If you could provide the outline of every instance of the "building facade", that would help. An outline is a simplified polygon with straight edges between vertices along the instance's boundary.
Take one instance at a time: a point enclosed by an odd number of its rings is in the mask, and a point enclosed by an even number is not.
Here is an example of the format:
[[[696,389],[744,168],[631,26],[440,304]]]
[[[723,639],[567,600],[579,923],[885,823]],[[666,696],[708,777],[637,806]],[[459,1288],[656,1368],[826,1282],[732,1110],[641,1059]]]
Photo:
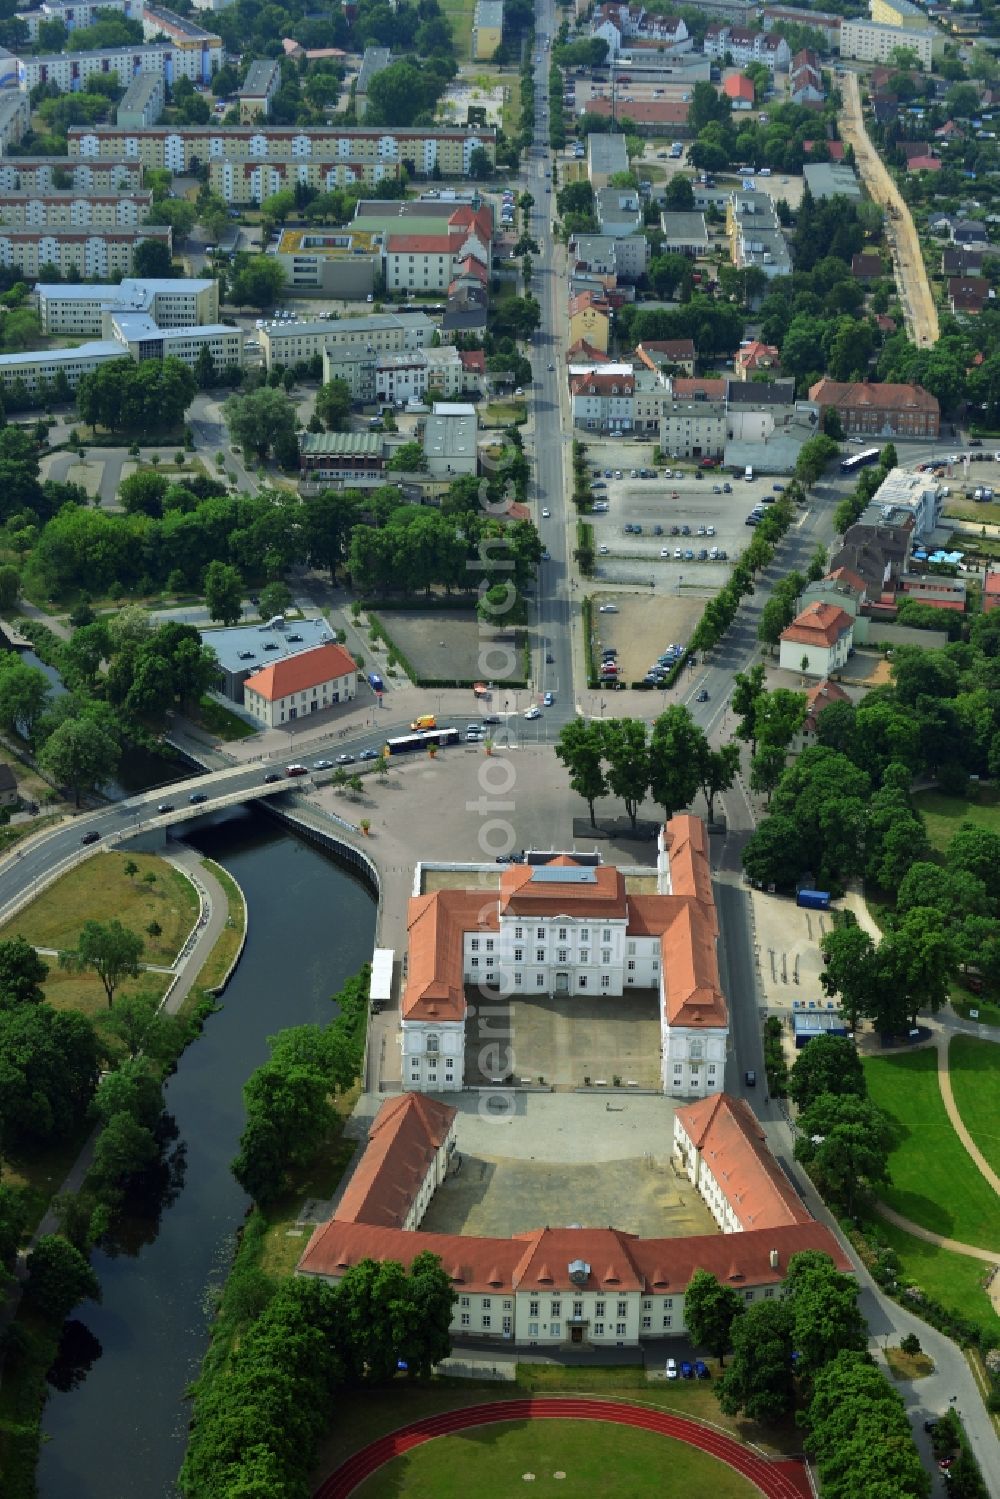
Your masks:
[[[115,73],[125,86],[140,73],[159,74],[169,86],[182,77],[194,83],[207,83],[222,64],[222,42],[217,37],[213,48],[182,48],[173,42],[156,42],[78,52],[19,56],[17,60],[18,87],[27,93],[44,83],[63,92],[85,91],[88,79]],[[118,130],[117,125],[104,128]]]
[[[898,48],[912,49],[917,55],[921,68],[928,72],[932,71],[935,37],[933,29],[901,28],[894,25],[859,19],[844,18],[840,30],[840,52],[843,57],[876,64],[888,63],[893,52]]]
[[[354,699],[357,688],[357,665],[344,647],[331,642],[283,659],[247,678],[244,684],[244,703],[249,713],[265,727],[274,728]]]
[[[219,323],[219,283],[213,279],[127,279],[119,283],[101,286],[58,283],[36,285],[35,291],[42,328],[49,335],[91,336],[103,333],[106,313],[147,313],[163,328],[181,328]]]
[[[836,382],[824,377],[809,389],[809,400],[820,406],[832,406],[837,410],[847,433],[880,437],[937,438],[940,434],[940,408],[937,399],[919,385],[863,382],[846,383]]]
[[[241,124],[251,124],[269,116],[271,102],[281,85],[281,68],[278,59],[263,59],[252,62],[241,87],[236,91]]]
[[[135,228],[143,224],[152,206],[152,192],[104,195],[79,193],[70,190],[47,193],[21,192],[5,192],[0,199],[0,223],[21,229],[63,228]]]
[[[463,386],[462,362],[457,350],[452,345],[438,348],[418,349],[409,352],[389,353],[376,356],[375,369],[375,396],[378,401],[390,405],[405,405],[412,401],[423,402],[429,392],[438,391],[438,397],[447,399],[459,395]]]
[[[6,89],[0,92],[0,158],[12,147],[19,145],[30,125],[31,110],[30,101],[27,96],[18,90]]]
[[[329,348],[351,348],[376,354],[431,347],[436,325],[424,312],[389,312],[342,319],[274,322],[258,331],[266,368],[271,369],[277,364],[288,366],[311,358]]]
[[[363,482],[381,482],[385,471],[384,442],[377,432],[307,433],[300,435],[300,480],[306,483],[320,483],[336,487]]]
[[[135,193],[142,190],[142,165],[135,161],[111,160],[94,162],[69,159],[65,157],[38,157],[16,156],[0,160],[0,190],[49,193],[55,190],[72,190],[103,195],[116,192]]]
[[[159,74],[143,72],[133,78],[116,109],[116,123],[119,127],[133,130],[150,128],[159,122],[165,108],[165,86],[163,77]]]
[[[37,280],[46,266],[53,266],[61,275],[74,274],[84,278],[106,278],[116,273],[127,276],[132,274],[135,249],[142,242],[152,240],[165,244],[169,251],[172,243],[171,230],[167,227],[100,229],[95,226],[89,230],[0,228],[0,265],[18,268],[25,278]]]
[[[825,679],[845,665],[853,649],[854,619],[845,610],[831,603],[817,601],[806,606],[780,636],[779,663],[782,668]]]

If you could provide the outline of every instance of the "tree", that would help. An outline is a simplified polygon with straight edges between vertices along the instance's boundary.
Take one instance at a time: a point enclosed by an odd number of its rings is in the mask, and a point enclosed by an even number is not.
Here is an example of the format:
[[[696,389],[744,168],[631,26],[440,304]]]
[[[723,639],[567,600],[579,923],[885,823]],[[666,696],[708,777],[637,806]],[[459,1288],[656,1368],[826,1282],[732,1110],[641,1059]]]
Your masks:
[[[76,949],[59,953],[59,966],[69,972],[94,971],[104,987],[109,1010],[113,1005],[115,991],[125,977],[138,977],[144,945],[142,938],[124,926],[116,918],[107,923],[88,920],[83,923]]]
[[[799,828],[794,815],[772,811],[771,815],[761,822],[743,849],[742,862],[748,878],[760,886],[774,885],[778,889],[791,889],[807,865],[808,856],[804,848]]]
[[[227,625],[233,625],[242,618],[244,587],[243,579],[238,569],[220,561],[212,561],[206,570],[204,580],[204,590],[206,605],[212,620],[220,620]]]
[[[387,465],[387,470],[391,472],[417,472],[426,469],[427,465],[423,447],[421,443],[414,440],[400,445],[393,453]]]
[[[750,745],[752,754],[756,752],[757,737],[756,718],[758,704],[762,695],[766,669],[763,663],[758,663],[747,673],[736,673],[731,703],[734,714],[741,720],[736,730],[736,737]]]
[[[821,938],[821,946],[825,964],[820,980],[824,993],[833,998],[838,998],[850,1030],[856,1031],[861,1016],[870,1014],[879,982],[875,947],[870,936],[859,926],[853,924],[837,926]]]
[[[650,775],[649,752],[645,723],[627,718],[603,721],[604,753],[609,766],[606,775],[608,788],[611,793],[622,798],[633,829],[636,825],[637,813],[648,789]]]
[[[951,870],[965,872],[980,880],[993,901],[1000,899],[1000,835],[967,821],[962,823],[951,839],[946,856],[948,866]]]
[[[290,607],[292,603],[292,594],[287,585],[279,581],[268,584],[262,589],[259,598],[259,610],[261,618],[266,620],[285,613]]]
[[[770,804],[772,795],[784,772],[786,763],[786,750],[763,742],[751,762],[749,779],[752,791],[766,794],[768,806]]]
[[[162,1010],[160,996],[146,991],[120,995],[112,1010],[102,1018],[100,1026],[102,1036],[120,1043],[129,1059],[135,1059],[141,1053],[158,1062],[168,1062],[177,1050],[178,1020]]]
[[[119,498],[123,508],[129,514],[138,513],[159,518],[163,512],[163,499],[169,486],[168,478],[150,469],[140,469],[121,481],[119,487]]]
[[[342,431],[346,428],[353,404],[350,387],[345,379],[335,377],[320,387],[316,394],[315,407],[316,413],[326,425],[328,431]]]
[[[758,743],[766,747],[786,750],[804,725],[807,703],[806,694],[782,688],[760,694],[755,708],[754,721]]]
[[[0,1010],[0,1142],[5,1149],[42,1144],[68,1137],[82,1120],[92,1098],[99,1074],[98,1046],[92,1023],[78,1012],[56,1011],[46,1004],[23,1004],[12,1010]]]
[[[715,750],[711,749],[706,742],[706,747],[701,757],[698,770],[700,787],[707,804],[707,820],[710,825],[714,820],[714,801],[717,795],[731,788],[739,769],[740,751],[736,744],[728,743]]]
[[[607,794],[608,787],[602,764],[604,749],[604,736],[600,721],[574,717],[561,730],[555,748],[555,755],[570,773],[570,788],[587,801],[592,828],[596,826],[595,803],[598,798]]]
[[[44,986],[50,970],[27,940],[18,934],[16,938],[0,941],[0,1010],[14,1009],[20,1005],[39,1005],[45,999]]]
[[[55,1323],[61,1323],[75,1306],[84,1299],[100,1301],[100,1287],[95,1273],[83,1255],[66,1240],[55,1235],[45,1235],[39,1239],[28,1261],[28,1277],[25,1288],[25,1295],[43,1315]]]
[[[151,1130],[156,1125],[163,1108],[163,1090],[160,1080],[151,1069],[147,1059],[130,1058],[102,1077],[95,1099],[95,1107],[102,1120],[107,1124],[115,1115],[124,1114]]]
[[[800,1132],[795,1143],[795,1158],[806,1166],[821,1192],[853,1217],[858,1196],[868,1194],[890,1179],[886,1162],[894,1140],[889,1118],[868,1099],[849,1094],[838,1095],[824,1094],[815,1099],[799,1119]]]
[[[838,1499],[925,1499],[930,1492],[930,1480],[917,1452],[903,1402],[871,1357],[865,1352],[841,1351],[816,1372],[812,1385],[812,1397],[804,1415],[808,1450],[815,1455],[823,1495]]]
[[[223,414],[232,439],[248,455],[256,455],[261,462],[265,462],[271,450],[277,452],[283,442],[295,442],[297,419],[296,407],[283,392],[266,386],[241,396],[231,395],[223,405]]]
[[[263,311],[273,306],[285,288],[286,278],[283,268],[273,256],[260,255],[250,257],[238,264],[238,268],[230,283],[230,301],[237,306],[251,305]]]
[[[829,1255],[816,1251],[805,1251],[790,1257],[785,1284],[785,1295],[791,1307],[793,1344],[797,1355],[796,1372],[810,1378],[841,1351],[863,1352],[867,1345],[867,1326],[857,1304],[859,1288],[856,1280],[837,1271]]]
[[[708,1271],[696,1270],[689,1283],[685,1295],[685,1322],[693,1343],[706,1346],[723,1364],[725,1353],[730,1346],[733,1323],[744,1313],[744,1303],[733,1288],[723,1285]]]
[[[915,907],[894,922],[877,948],[876,961],[879,978],[871,1014],[878,1029],[897,1032],[914,1026],[920,1009],[928,1009],[935,1014],[948,999],[950,979],[958,963],[957,945],[945,914],[933,908]]]
[[[175,277],[178,273],[172,262],[169,246],[163,240],[142,239],[136,244],[133,255],[133,275],[138,278],[146,279],[169,278]]]
[[[9,610],[16,607],[20,595],[21,583],[19,570],[12,564],[8,563],[0,566],[0,609]]]
[[[750,1420],[768,1423],[782,1419],[792,1408],[794,1397],[792,1362],[792,1311],[787,1302],[770,1300],[752,1303],[732,1325],[733,1358],[731,1363],[716,1384],[715,1389],[722,1411],[729,1416],[742,1415]]]
[[[821,1034],[800,1051],[789,1075],[789,1096],[803,1112],[821,1095],[852,1095],[862,1098],[866,1096],[867,1090],[863,1069],[854,1043],[849,1037]]]
[[[80,805],[80,791],[94,789],[112,779],[118,766],[120,755],[119,745],[104,732],[98,723],[86,718],[72,718],[61,722],[46,741],[38,755],[40,767],[57,783],[73,791],[76,806]]]
[[[654,720],[648,748],[648,774],[650,794],[655,802],[663,808],[665,820],[669,821],[675,812],[689,806],[700,784],[701,765],[708,750],[707,737],[693,719],[688,708],[674,704]]]
[[[19,735],[30,744],[34,741],[36,727],[45,710],[51,689],[45,674],[38,668],[29,666],[10,656],[0,668],[0,727],[9,733]]]
[[[178,358],[170,356],[161,360],[146,360],[136,363],[130,358],[115,359],[101,365],[92,373],[81,376],[76,389],[76,406],[81,420],[95,427],[103,427],[113,432],[140,432],[144,434],[167,431],[180,426],[197,389],[194,372]]]
[[[28,1223],[28,1203],[25,1191],[0,1183],[0,1285],[4,1278],[4,1272],[9,1270],[19,1247]]]

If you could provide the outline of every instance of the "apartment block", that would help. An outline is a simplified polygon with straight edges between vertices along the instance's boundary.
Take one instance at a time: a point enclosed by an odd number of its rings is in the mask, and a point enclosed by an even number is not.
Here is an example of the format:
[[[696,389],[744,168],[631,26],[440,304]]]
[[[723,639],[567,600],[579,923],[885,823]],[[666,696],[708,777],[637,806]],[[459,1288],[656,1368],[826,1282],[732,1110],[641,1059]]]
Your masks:
[[[144,240],[156,240],[171,248],[172,236],[169,227],[158,226],[139,229],[128,229],[80,231],[0,228],[0,265],[18,268],[27,279],[38,279],[46,266],[53,266],[61,275],[76,274],[85,278],[106,278],[117,273],[131,275],[135,247]]]
[[[928,26],[928,20],[925,11],[912,0],[869,0],[869,8],[871,19],[875,22],[897,28],[919,28]]]
[[[116,284],[101,285],[64,283],[38,284],[35,289],[42,329],[49,335],[94,336],[103,332],[107,313],[147,313],[163,329],[215,324],[219,318],[219,283],[214,279],[139,279],[127,278]]]
[[[110,160],[93,162],[80,160],[73,161],[65,157],[18,157],[0,158],[0,191],[7,192],[19,191],[48,193],[57,190],[71,189],[81,192],[92,192],[100,195],[117,192],[135,193],[142,189],[142,167],[137,161]],[[19,94],[10,97],[25,98]]]
[[[111,11],[126,18],[142,20],[142,0],[71,0],[44,0],[39,8],[16,12],[16,17],[27,27],[29,40],[34,43],[38,37],[40,24],[44,21],[61,21],[68,32],[92,25],[98,11]]]
[[[897,48],[910,48],[915,52],[924,71],[932,71],[936,35],[933,30],[885,24],[875,21],[845,19],[841,24],[840,49],[842,57],[873,63],[886,63]]]
[[[228,203],[239,205],[256,204],[284,188],[300,185],[312,188],[321,193],[339,188],[372,187],[383,181],[397,179],[400,174],[400,162],[364,161],[337,159],[333,161],[315,159],[304,161],[271,163],[217,158],[209,162],[209,185]]]
[[[116,122],[119,127],[131,129],[150,128],[160,120],[165,106],[165,85],[162,76],[152,73],[139,73],[132,81],[118,105],[116,112]]]
[[[268,116],[272,99],[279,89],[281,81],[280,62],[276,59],[254,60],[251,65],[244,81],[236,93],[241,123],[250,123]]]
[[[378,401],[393,405],[405,405],[412,401],[423,402],[429,391],[437,391],[439,397],[449,398],[458,395],[462,391],[463,375],[460,355],[453,346],[382,354],[376,357],[375,372],[375,394]]]
[[[114,73],[126,87],[138,73],[160,74],[169,86],[183,76],[195,83],[207,82],[222,63],[222,43],[216,38],[217,48],[203,52],[201,48],[182,48],[172,42],[154,42],[117,48],[104,48],[74,53],[22,56],[17,59],[18,86],[27,93],[41,84],[48,84],[63,92],[84,91],[90,78]]]
[[[152,205],[152,193],[148,191],[131,194],[83,194],[70,190],[47,193],[5,192],[0,199],[0,223],[17,228],[135,228],[144,223]]]
[[[160,126],[140,133],[109,125],[75,126],[68,131],[68,152],[71,157],[139,159],[145,167],[163,167],[175,172],[191,171],[192,161],[211,164],[216,161],[309,163],[366,162],[397,166],[404,162],[411,174],[430,176],[436,169],[445,177],[467,175],[473,150],[484,149],[491,163],[495,162],[496,130],[492,127],[298,127],[252,126],[222,127],[211,124],[200,126]]]
[[[0,95],[0,156],[4,155],[10,147],[18,145],[23,138],[30,124],[30,102],[27,96],[18,90],[6,89]]]

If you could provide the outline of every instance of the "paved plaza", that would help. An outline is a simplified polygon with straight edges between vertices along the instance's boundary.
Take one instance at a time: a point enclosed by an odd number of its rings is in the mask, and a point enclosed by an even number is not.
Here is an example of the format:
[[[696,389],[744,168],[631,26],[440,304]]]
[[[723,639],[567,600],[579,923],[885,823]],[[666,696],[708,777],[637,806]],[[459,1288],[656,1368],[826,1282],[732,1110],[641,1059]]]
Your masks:
[[[517,1082],[574,1088],[619,1080],[623,1085],[655,1089],[659,1087],[660,1035],[657,995],[651,990],[631,990],[618,997],[601,994],[533,995],[487,999],[476,989],[469,991],[470,1017],[466,1029],[466,1077],[470,1086],[492,1083],[500,1076],[512,1076]]]

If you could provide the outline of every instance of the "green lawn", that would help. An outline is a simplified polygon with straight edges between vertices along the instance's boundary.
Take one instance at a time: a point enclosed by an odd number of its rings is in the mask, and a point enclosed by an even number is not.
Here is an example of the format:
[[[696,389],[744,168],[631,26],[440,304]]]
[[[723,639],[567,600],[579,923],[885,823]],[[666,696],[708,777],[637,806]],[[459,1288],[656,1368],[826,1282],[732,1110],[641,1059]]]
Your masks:
[[[198,708],[197,717],[199,723],[222,740],[239,740],[253,736],[259,731],[253,724],[206,695],[201,698]]]
[[[1000,1336],[1000,1319],[994,1311],[984,1284],[990,1268],[987,1264],[951,1251],[944,1250],[923,1241],[890,1224],[876,1214],[872,1221],[882,1239],[896,1252],[901,1262],[903,1282],[915,1284],[930,1297],[952,1312],[973,1320],[995,1337]]]
[[[995,788],[982,786],[976,791],[974,799],[948,796],[936,791],[923,791],[914,794],[913,801],[917,810],[923,814],[932,846],[942,853],[964,820],[996,832],[1000,832],[1000,795]]]
[[[459,65],[470,59],[473,22],[475,7],[474,0],[443,0],[441,8],[452,29],[455,55]]]
[[[1000,1172],[1000,1047],[993,1043],[966,1036],[957,1035],[952,1037],[949,1053],[949,1065],[954,1097],[963,1121],[976,1144],[995,1171]],[[1000,1245],[1000,1205],[998,1205],[994,1243]]]
[[[652,1433],[609,1423],[545,1420],[492,1425],[430,1442],[387,1465],[357,1490],[358,1499],[389,1499],[404,1493],[410,1499],[467,1499],[467,1495],[507,1497],[526,1489],[525,1473],[535,1474],[527,1492],[559,1495],[563,1499],[613,1499],[664,1492],[697,1495],[712,1494],[715,1499],[735,1499],[757,1493],[755,1487],[720,1462],[689,1446]]]
[[[946,1114],[937,1079],[937,1055],[933,1050],[922,1050],[903,1055],[868,1057],[863,1061],[871,1098],[898,1123],[898,1138],[887,1160],[892,1184],[881,1194],[888,1205],[910,1220],[935,1233],[985,1249],[995,1249],[1000,1235],[1000,1216],[997,1199],[958,1139]]]

